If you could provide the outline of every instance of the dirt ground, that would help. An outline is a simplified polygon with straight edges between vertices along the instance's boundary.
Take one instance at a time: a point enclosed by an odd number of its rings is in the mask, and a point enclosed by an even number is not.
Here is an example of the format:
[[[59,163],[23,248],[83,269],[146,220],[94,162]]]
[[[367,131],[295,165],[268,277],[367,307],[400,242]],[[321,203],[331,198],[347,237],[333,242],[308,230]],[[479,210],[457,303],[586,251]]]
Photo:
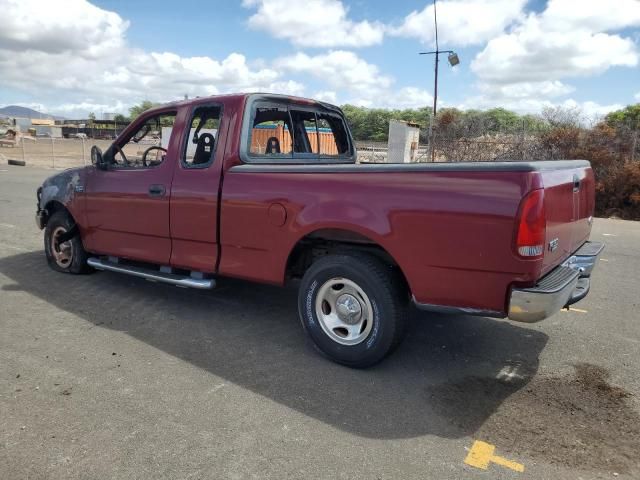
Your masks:
[[[107,272],[83,276],[61,275],[46,266],[41,233],[34,225],[35,190],[53,170],[0,165],[0,479],[121,479],[251,478],[499,480],[526,479],[552,480],[640,479],[640,323],[638,285],[640,266],[640,222],[596,218],[591,238],[606,244],[588,296],[570,309],[534,325],[459,315],[449,316],[413,311],[407,337],[394,354],[373,369],[353,370],[332,363],[317,354],[305,338],[297,316],[295,288],[280,288],[221,278],[212,292],[181,289]],[[496,454],[525,467],[522,473],[492,463],[485,471],[464,462],[476,440],[494,445]]]

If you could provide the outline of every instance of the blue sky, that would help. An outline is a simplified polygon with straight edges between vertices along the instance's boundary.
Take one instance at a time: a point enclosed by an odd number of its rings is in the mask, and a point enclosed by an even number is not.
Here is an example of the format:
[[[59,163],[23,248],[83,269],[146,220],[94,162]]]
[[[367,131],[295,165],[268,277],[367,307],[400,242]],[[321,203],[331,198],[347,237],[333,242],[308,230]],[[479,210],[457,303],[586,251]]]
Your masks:
[[[144,99],[167,101],[182,97],[235,91],[266,90],[316,97],[339,104],[352,103],[372,107],[402,108],[431,105],[433,90],[433,58],[417,56],[419,51],[433,49],[433,11],[431,1],[291,0],[198,1],[48,0],[0,0],[6,26],[0,32],[0,104],[22,104],[69,117],[109,111],[126,112],[129,106]],[[523,112],[535,112],[552,105],[580,108],[589,117],[640,101],[640,0],[598,0],[442,0],[438,2],[440,48],[456,50],[462,63],[452,69],[443,57],[440,66],[439,105],[481,109],[501,106]]]

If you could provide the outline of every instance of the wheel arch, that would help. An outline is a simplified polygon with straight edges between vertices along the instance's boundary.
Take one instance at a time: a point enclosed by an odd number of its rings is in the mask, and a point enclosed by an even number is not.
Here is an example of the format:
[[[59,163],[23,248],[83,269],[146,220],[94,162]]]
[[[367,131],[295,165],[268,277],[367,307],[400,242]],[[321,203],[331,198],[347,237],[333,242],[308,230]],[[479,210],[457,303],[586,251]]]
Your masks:
[[[408,292],[411,292],[410,285],[400,265],[388,249],[367,232],[362,232],[342,227],[321,227],[313,230],[300,237],[291,249],[287,258],[285,273],[287,279],[301,277],[314,261],[326,255],[338,253],[347,253],[351,251],[363,252],[377,257],[399,274]]]
[[[56,199],[52,199],[47,202],[44,206],[45,216],[44,214],[43,220],[42,227],[45,228],[48,222],[53,215],[58,212],[61,211],[65,212],[70,218],[76,221],[73,215],[69,209],[60,201]]]

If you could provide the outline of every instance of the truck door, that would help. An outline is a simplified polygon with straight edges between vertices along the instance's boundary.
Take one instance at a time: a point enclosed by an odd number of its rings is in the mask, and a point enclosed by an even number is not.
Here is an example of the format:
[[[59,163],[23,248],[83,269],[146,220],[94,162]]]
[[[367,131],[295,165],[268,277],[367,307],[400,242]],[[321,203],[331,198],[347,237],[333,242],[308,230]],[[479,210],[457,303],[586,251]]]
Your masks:
[[[85,188],[86,208],[88,224],[87,249],[97,253],[165,265],[169,263],[171,248],[169,217],[169,203],[172,175],[177,150],[174,138],[180,134],[173,128],[178,111],[169,109],[149,114],[139,120],[126,136],[117,140],[104,155],[110,162],[107,169],[91,169]]]
[[[215,272],[218,258],[218,199],[228,121],[222,117],[222,105],[218,104],[194,105],[190,112],[182,132],[182,138],[179,142],[179,150],[175,164],[171,191],[170,212],[170,226],[172,241],[171,266],[205,272]]]

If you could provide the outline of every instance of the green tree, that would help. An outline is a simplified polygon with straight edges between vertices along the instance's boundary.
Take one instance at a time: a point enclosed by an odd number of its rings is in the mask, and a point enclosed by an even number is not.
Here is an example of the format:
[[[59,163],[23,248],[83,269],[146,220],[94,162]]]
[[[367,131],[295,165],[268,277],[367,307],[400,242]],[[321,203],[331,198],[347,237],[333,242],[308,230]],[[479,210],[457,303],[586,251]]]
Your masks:
[[[606,115],[605,121],[610,127],[617,128],[625,127],[632,130],[640,129],[640,103],[632,105],[629,105],[623,109],[612,112]]]
[[[94,112],[90,112],[88,116],[88,118],[91,122],[95,122],[96,118],[96,116]]]
[[[158,103],[155,103],[148,100],[143,100],[140,104],[130,107],[129,111],[130,115],[130,120],[132,121],[145,111],[159,105]]]
[[[521,117],[514,112],[501,108],[495,108],[487,111],[485,113],[489,122],[491,132],[492,131],[511,131],[518,128],[522,125]]]
[[[119,124],[122,124],[129,123],[129,118],[126,117],[122,114],[116,114],[114,117],[114,121]]]

